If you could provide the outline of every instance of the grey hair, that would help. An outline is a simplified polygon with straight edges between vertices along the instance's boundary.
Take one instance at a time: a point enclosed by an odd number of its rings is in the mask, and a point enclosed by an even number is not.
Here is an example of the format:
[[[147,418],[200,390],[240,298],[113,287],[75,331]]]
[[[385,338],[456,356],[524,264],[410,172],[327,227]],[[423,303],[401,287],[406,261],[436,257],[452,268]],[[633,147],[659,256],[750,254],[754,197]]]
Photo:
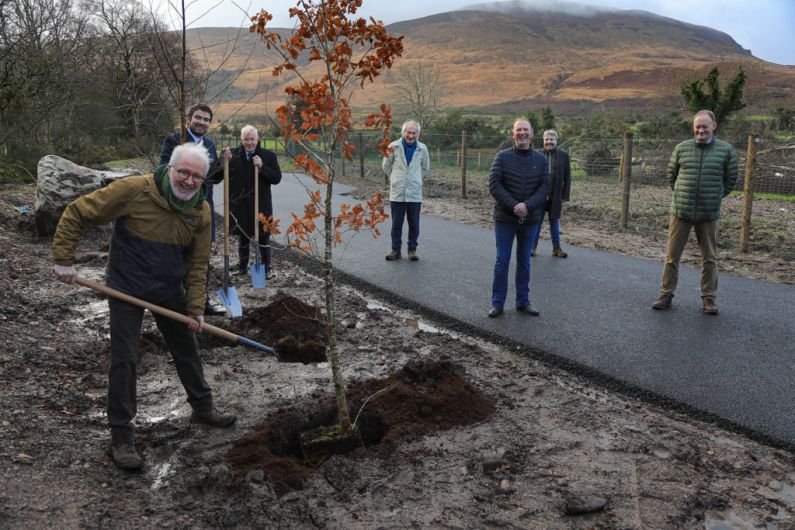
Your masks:
[[[417,136],[419,136],[421,130],[421,126],[416,121],[412,120],[408,120],[402,124],[401,131],[401,135],[405,134],[406,129],[409,125],[413,125],[416,127],[417,131]]]
[[[257,137],[258,138],[259,138],[259,134],[257,129],[255,126],[251,125],[246,125],[242,127],[241,132],[241,139],[249,133],[252,132],[256,133]]]
[[[545,130],[542,136],[548,136],[546,135],[553,136],[557,142],[558,139],[559,141],[559,136],[556,130],[552,129],[548,129],[550,130]]]
[[[185,156],[191,156],[199,158],[204,163],[204,176],[206,176],[209,170],[210,164],[210,158],[209,153],[203,145],[193,142],[189,142],[178,146],[177,145],[172,153],[169,163],[172,167],[179,163]]]
[[[697,112],[696,113],[693,118],[694,120],[699,116],[704,116],[704,115],[708,116],[712,120],[713,124],[717,125],[717,122],[716,117],[713,111],[706,109],[704,109]]]

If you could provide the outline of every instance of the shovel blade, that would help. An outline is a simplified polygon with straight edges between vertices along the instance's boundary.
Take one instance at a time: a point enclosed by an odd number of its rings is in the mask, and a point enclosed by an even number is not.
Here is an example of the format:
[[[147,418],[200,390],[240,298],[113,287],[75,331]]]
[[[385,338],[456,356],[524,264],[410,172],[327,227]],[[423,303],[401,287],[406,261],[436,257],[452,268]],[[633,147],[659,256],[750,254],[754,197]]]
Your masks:
[[[250,273],[251,275],[253,288],[257,288],[257,289],[266,287],[266,273],[264,264],[260,263],[256,263],[251,265],[250,266]]]
[[[235,288],[230,286],[231,287],[221,288],[216,293],[218,298],[220,299],[226,310],[228,317],[233,318],[242,317],[242,307]]]

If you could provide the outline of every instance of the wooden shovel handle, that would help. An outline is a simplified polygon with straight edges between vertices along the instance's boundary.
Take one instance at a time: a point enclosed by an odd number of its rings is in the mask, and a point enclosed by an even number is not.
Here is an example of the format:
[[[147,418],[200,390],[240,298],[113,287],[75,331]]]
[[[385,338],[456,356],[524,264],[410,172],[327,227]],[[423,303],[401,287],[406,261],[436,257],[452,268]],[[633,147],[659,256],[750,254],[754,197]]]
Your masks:
[[[229,203],[230,197],[229,166],[229,160],[224,159],[223,163],[224,179],[224,256],[228,257],[230,253],[229,242],[229,211],[230,207]],[[213,211],[212,215],[214,215]]]
[[[188,316],[145,301],[99,283],[84,278],[78,277],[77,282],[78,284],[98,291],[115,298],[149,310],[153,312],[180,322],[187,324],[195,322],[195,319]],[[238,343],[238,335],[206,323],[203,325],[203,330],[234,343]]]

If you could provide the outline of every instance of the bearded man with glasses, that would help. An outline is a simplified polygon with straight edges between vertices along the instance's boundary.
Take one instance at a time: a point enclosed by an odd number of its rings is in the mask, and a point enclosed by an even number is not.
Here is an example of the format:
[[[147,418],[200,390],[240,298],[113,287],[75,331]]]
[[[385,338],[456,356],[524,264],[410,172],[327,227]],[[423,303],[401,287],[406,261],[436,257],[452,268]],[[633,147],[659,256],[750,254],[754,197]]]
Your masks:
[[[76,283],[75,249],[82,233],[91,226],[114,222],[107,268],[106,282],[108,286],[157,305],[191,316],[195,320],[188,326],[157,314],[153,315],[174,360],[174,364],[193,411],[190,421],[218,427],[228,427],[235,423],[237,417],[220,413],[214,408],[211,390],[205,379],[195,332],[202,330],[205,299],[205,278],[209,260],[211,240],[210,206],[204,201],[203,184],[210,166],[210,159],[204,146],[190,143],[175,147],[168,165],[159,166],[153,175],[127,177],[76,200],[65,209],[55,233],[53,244],[55,278],[66,283]],[[134,470],[142,467],[144,461],[133,446],[134,429],[131,423],[137,412],[136,388],[139,339],[144,309],[110,297],[110,364],[107,412],[111,435],[110,454],[115,464],[122,469]]]

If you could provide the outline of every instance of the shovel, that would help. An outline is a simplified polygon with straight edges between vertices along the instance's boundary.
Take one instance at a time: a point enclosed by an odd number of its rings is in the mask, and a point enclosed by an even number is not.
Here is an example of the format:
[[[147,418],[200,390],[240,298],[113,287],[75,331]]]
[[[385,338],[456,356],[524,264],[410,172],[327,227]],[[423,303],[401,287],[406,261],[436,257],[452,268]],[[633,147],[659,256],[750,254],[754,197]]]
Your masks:
[[[103,293],[107,295],[143,308],[148,309],[152,312],[186,324],[196,321],[188,316],[156,305],[137,298],[104,285],[93,281],[78,277],[76,281],[79,285],[90,288]],[[271,354],[278,358],[278,352],[273,348],[235,334],[223,329],[204,323],[203,330],[226,340],[234,344],[241,344],[253,347]]]
[[[266,288],[266,273],[264,264],[260,263],[259,221],[258,217],[259,211],[259,176],[254,165],[254,231],[255,253],[255,261],[250,267],[250,271],[252,280],[253,288]]]
[[[229,317],[234,318],[242,316],[242,308],[238,296],[234,287],[229,285],[229,192],[230,185],[229,180],[229,161],[224,159],[224,264],[223,287],[216,292],[217,296],[222,302]]]

